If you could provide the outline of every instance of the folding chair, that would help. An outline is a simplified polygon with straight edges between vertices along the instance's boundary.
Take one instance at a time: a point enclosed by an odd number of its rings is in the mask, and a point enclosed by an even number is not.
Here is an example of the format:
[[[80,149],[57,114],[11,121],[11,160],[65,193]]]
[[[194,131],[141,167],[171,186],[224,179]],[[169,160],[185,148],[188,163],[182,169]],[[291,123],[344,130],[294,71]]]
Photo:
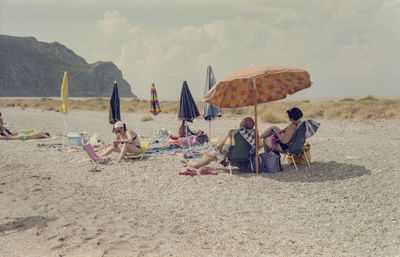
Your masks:
[[[222,164],[227,163],[229,167],[230,171],[231,175],[232,173],[232,169],[231,165],[236,166],[242,169],[244,163],[246,163],[250,160],[251,154],[251,146],[243,136],[238,132],[240,131],[235,131],[237,132],[233,135],[235,143],[235,144],[230,146],[226,155],[225,159],[222,163]]]
[[[90,159],[93,163],[95,165],[94,170],[97,171],[97,163],[99,163],[107,161],[110,158],[107,156],[98,156],[92,147],[91,144],[85,144],[87,145],[83,145],[83,148],[88,155]]]
[[[141,152],[139,153],[127,153],[126,156],[129,159],[134,159],[139,158],[140,161],[146,154],[146,153],[150,146],[150,141],[146,140],[142,140],[144,141],[140,141],[141,148]]]
[[[290,141],[288,149],[284,152],[284,157],[285,159],[287,155],[291,157],[291,161],[292,160],[296,170],[298,170],[293,154],[299,153],[303,152],[306,158],[307,163],[308,167],[310,167],[310,163],[306,153],[303,147],[305,143],[306,139],[305,132],[306,134],[306,123],[302,122],[297,128],[295,133]]]

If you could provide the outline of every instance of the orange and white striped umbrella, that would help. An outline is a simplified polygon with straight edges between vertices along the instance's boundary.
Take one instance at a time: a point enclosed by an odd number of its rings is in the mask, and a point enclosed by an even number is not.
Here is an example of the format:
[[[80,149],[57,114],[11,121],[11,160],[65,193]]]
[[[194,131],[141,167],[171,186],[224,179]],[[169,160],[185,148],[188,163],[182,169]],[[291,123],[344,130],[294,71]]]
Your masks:
[[[254,105],[286,98],[287,94],[291,95],[300,90],[310,87],[312,83],[308,72],[303,69],[278,66],[273,66],[262,65],[241,69],[230,73],[215,85],[210,90],[204,97],[205,101],[213,105],[223,108],[235,108]]]

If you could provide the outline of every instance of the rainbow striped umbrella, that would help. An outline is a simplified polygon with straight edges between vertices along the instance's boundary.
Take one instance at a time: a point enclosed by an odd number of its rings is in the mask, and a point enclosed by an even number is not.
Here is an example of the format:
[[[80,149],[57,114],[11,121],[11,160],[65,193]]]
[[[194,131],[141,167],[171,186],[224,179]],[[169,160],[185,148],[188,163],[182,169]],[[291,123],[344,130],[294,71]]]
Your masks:
[[[158,115],[161,111],[159,104],[159,103],[156,90],[154,83],[152,83],[151,89],[150,106],[150,112],[154,115]]]

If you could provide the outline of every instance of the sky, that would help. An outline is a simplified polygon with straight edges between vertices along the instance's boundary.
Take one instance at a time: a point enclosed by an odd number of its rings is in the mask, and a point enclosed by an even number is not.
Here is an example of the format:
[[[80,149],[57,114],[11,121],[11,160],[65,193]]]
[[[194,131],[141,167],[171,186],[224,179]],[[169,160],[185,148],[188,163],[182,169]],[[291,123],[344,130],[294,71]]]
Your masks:
[[[134,0],[130,1],[118,0],[0,0],[0,34],[16,36],[32,36],[43,42],[60,42],[90,63],[101,61],[111,61],[116,64],[132,88],[132,92],[142,99],[149,99],[151,83],[155,83],[159,100],[179,100],[183,80],[187,81],[194,98],[201,100],[204,94],[207,66],[211,64],[217,81],[237,69],[259,64],[288,66],[307,69],[314,84],[310,88],[300,91],[287,99],[324,99],[361,98],[369,95],[387,98],[400,97],[400,84],[398,76],[400,72],[400,0],[196,0]]]

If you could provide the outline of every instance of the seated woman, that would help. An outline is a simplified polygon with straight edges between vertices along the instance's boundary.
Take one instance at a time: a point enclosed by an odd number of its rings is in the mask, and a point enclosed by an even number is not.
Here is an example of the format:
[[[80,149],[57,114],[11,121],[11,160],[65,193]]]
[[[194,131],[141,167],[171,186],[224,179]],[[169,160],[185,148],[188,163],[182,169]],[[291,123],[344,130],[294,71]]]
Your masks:
[[[109,155],[113,152],[119,152],[120,154],[117,160],[117,162],[121,162],[121,161],[126,153],[141,153],[142,150],[141,147],[139,139],[137,135],[134,131],[130,130],[127,130],[126,125],[120,121],[119,121],[114,124],[115,134],[116,132],[116,137],[112,144],[105,152],[100,155],[102,156]],[[119,144],[121,144],[122,148],[119,147]]]
[[[200,160],[191,160],[187,162],[187,165],[196,169],[207,165],[213,161],[215,161],[222,157],[226,152],[227,148],[223,148],[226,141],[230,135],[232,138],[233,134],[238,130],[234,129],[231,129],[226,133],[224,137],[223,137],[216,143],[215,147],[210,148],[203,156]],[[255,124],[253,119],[249,117],[247,117],[242,120],[240,124],[240,128],[245,128],[243,129],[249,130],[253,129],[254,125]]]
[[[287,110],[288,117],[290,122],[289,126],[283,129],[281,129],[275,126],[269,127],[265,132],[261,134],[261,139],[263,139],[263,143],[265,152],[275,151],[283,153],[288,149],[289,143],[296,131],[298,125],[302,122],[301,119],[303,115],[302,111],[297,107],[293,107],[292,109]]]

